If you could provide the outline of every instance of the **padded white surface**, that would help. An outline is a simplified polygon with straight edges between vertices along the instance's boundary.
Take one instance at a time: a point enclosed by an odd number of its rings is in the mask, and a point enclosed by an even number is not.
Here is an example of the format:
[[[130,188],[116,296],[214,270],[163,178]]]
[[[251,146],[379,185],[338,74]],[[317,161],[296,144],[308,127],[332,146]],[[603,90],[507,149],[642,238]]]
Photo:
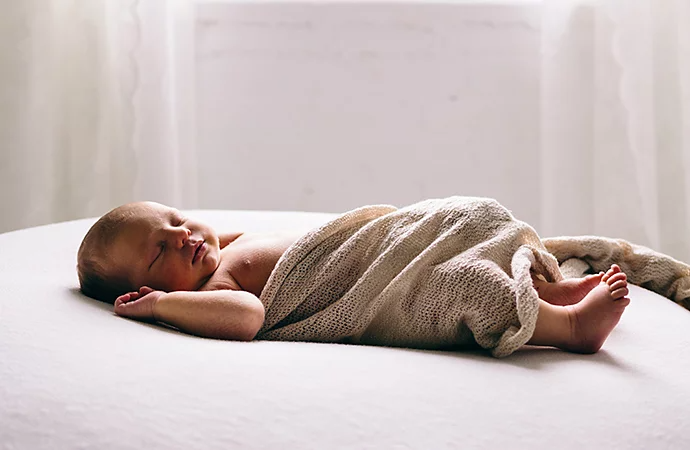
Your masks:
[[[88,448],[109,449],[219,449],[312,448],[317,449],[494,448],[690,448],[687,420],[690,416],[689,349],[690,312],[659,296],[634,286],[631,292],[633,302],[602,351],[594,356],[579,356],[548,349],[527,349],[501,361],[485,355],[339,345],[278,342],[223,342],[192,337],[114,316],[110,306],[80,296],[74,267],[77,247],[92,219],[0,234],[0,449]],[[194,214],[221,228],[255,230],[282,228],[308,228],[328,220],[328,215],[290,213],[201,211]]]

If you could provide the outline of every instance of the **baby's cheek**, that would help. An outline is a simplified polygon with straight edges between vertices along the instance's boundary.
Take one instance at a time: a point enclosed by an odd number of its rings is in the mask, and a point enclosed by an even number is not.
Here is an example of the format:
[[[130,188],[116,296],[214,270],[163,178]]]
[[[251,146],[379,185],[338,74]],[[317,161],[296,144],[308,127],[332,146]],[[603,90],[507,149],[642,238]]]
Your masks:
[[[180,280],[184,278],[183,274],[177,267],[168,267],[162,268],[150,277],[150,282],[149,286],[154,289],[169,292],[171,291],[182,290],[178,285]]]
[[[190,266],[191,267],[178,267],[171,271],[165,282],[169,287],[168,291],[181,290],[195,290],[200,278],[202,278],[198,271]]]

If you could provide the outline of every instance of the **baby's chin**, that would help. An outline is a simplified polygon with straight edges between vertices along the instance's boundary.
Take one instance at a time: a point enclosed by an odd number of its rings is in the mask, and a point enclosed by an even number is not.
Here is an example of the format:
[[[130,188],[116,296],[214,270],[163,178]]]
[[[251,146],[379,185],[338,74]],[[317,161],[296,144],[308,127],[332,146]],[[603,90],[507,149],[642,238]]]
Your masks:
[[[208,281],[214,274],[220,266],[221,259],[220,257],[220,253],[221,252],[217,251],[212,254],[207,255],[203,262],[204,264],[204,272],[202,276],[200,276],[196,283],[196,287],[192,290],[197,290],[207,283]]]
[[[220,265],[221,259],[221,254],[220,250],[216,247],[206,255],[203,262],[204,268],[208,267],[208,272],[207,276],[211,276],[217,270]]]

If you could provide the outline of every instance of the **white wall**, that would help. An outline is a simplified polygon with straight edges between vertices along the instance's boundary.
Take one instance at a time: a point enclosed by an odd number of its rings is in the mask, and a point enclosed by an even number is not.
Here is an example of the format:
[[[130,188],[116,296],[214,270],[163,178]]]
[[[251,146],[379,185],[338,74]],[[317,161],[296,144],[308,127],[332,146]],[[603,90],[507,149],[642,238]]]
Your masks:
[[[204,2],[199,5],[197,28],[198,73],[196,79],[198,148],[204,155],[199,170],[200,208],[212,208],[341,211],[369,203],[409,204],[420,199],[458,194],[496,197],[513,211],[516,216],[538,226],[540,181],[538,173],[540,139],[539,80],[540,15],[537,2],[502,2],[344,4],[316,2],[270,3]]]

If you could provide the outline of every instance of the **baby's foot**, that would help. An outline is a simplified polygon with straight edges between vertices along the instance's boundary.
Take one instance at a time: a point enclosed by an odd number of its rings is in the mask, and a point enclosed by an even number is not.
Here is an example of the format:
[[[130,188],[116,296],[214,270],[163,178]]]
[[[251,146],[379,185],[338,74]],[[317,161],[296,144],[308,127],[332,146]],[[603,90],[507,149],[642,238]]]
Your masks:
[[[601,283],[604,273],[589,275],[583,278],[568,279],[551,283],[534,278],[534,287],[537,291],[540,298],[545,301],[552,304],[561,306],[572,305],[579,302],[593,289]]]
[[[613,265],[602,278],[601,283],[593,289],[576,305],[567,306],[571,325],[571,338],[564,349],[579,353],[595,353],[600,349],[608,336],[618,323],[623,312],[630,302],[628,296],[627,277],[617,265]]]

